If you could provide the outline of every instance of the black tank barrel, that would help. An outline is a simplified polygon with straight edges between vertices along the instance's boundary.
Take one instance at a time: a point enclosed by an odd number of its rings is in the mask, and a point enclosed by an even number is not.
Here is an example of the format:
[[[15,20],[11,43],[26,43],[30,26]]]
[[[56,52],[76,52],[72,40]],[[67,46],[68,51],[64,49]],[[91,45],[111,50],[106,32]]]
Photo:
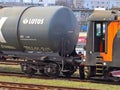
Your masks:
[[[23,51],[27,51],[31,50],[36,51],[42,51],[46,52],[50,51],[57,52],[64,52],[64,54],[69,54],[73,51],[75,46],[77,42],[78,36],[78,28],[77,21],[72,11],[68,8],[62,6],[46,7],[36,7],[31,6],[27,7],[5,7],[0,9],[0,50],[2,51],[6,50]]]

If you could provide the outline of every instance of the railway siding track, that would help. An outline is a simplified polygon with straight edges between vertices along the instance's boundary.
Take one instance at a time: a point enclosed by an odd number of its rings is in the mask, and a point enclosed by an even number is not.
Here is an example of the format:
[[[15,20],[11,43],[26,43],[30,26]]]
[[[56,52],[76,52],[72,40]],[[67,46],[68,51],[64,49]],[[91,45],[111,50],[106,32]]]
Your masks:
[[[7,65],[19,65],[19,63],[15,62],[17,63],[13,62],[0,62],[0,64]]]
[[[93,90],[93,89],[85,89],[85,88],[70,88],[71,87],[47,86],[47,85],[20,84],[22,83],[0,82],[0,90]],[[95,90],[95,89],[94,90]]]
[[[35,87],[35,88],[36,89],[30,88],[34,86],[30,85],[32,86],[29,86],[29,89],[25,88],[23,88],[25,86],[21,85],[22,88],[19,88],[15,89],[15,87],[13,87],[18,85],[12,85],[14,86],[10,85],[11,86],[10,89],[9,88],[7,85],[3,84],[2,83],[2,87],[0,84],[0,90],[94,90],[92,89],[94,88],[90,89],[84,89],[87,87],[85,86],[84,85],[85,88],[80,88],[82,87],[78,88],[80,87],[76,88],[74,88],[70,89],[72,88],[66,89],[67,88],[63,89],[64,88],[61,89],[59,86],[56,88],[49,89],[49,88],[46,89],[42,87],[43,85],[42,86],[38,88],[39,87]],[[101,80],[97,79],[99,80],[94,79],[88,80],[80,80],[78,76],[77,75],[73,76],[69,78],[65,78],[64,76],[60,76],[56,79],[61,80],[73,81],[81,83],[81,82],[84,83],[93,83],[100,84],[104,84],[109,85],[107,84],[112,85],[118,85],[116,86],[120,85],[120,82],[114,82]],[[50,80],[54,78],[48,77],[47,77],[43,75],[36,74],[32,76],[29,76],[25,74],[16,72],[11,72],[7,71],[9,72],[4,71],[0,71],[0,76],[4,76],[2,77],[6,76],[10,77],[13,76],[14,78],[14,76],[19,78],[23,77],[21,78],[34,79],[44,79],[42,80],[46,79],[44,80]],[[12,82],[15,82],[19,80],[20,79],[14,79],[16,80]],[[7,82],[6,77],[4,81]],[[18,82],[16,83],[20,83],[22,82]],[[40,83],[35,83],[38,84]],[[23,81],[22,83],[24,83]],[[67,87],[69,87],[68,85]]]
[[[21,62],[23,62],[23,60],[8,60],[4,61],[0,61],[0,64],[9,65],[20,65]]]
[[[99,79],[101,78],[98,79],[94,78],[90,80],[80,80],[79,77],[72,77],[68,78],[61,76],[60,76],[56,79],[61,80],[66,80],[80,82],[89,82],[93,83],[102,84],[115,85],[120,85],[120,82],[114,82],[109,80]],[[41,79],[45,79],[49,80],[53,79],[53,78],[42,75],[37,75],[37,74],[32,76],[28,76],[28,75],[22,73],[10,72],[0,72],[0,76],[14,76],[18,77],[29,78],[27,79],[32,78]]]

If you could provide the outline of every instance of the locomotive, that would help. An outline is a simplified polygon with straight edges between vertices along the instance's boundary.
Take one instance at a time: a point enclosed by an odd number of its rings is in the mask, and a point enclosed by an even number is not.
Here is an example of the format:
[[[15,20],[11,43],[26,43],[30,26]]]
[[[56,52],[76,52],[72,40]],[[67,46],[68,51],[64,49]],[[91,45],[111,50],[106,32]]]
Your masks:
[[[97,77],[107,79],[120,80],[120,46],[119,47],[120,39],[120,11],[118,10],[102,10],[98,11],[94,11],[92,15],[88,18],[88,31],[87,35],[86,50],[86,66],[87,66],[85,70],[86,74],[86,78]]]
[[[4,7],[0,9],[0,54],[1,58],[5,58],[5,55],[11,55],[18,58],[24,58],[24,62],[21,62],[21,68],[23,72],[29,75],[33,75],[34,74],[38,71],[42,74],[52,77],[58,77],[61,71],[65,76],[70,76],[74,73],[81,62],[82,61],[77,58],[76,59],[76,54],[75,49],[78,38],[79,31],[77,21],[72,11],[68,8],[62,6],[46,7],[31,6],[25,7],[21,7],[17,6],[19,7]],[[27,52],[32,52],[33,53],[29,53]]]

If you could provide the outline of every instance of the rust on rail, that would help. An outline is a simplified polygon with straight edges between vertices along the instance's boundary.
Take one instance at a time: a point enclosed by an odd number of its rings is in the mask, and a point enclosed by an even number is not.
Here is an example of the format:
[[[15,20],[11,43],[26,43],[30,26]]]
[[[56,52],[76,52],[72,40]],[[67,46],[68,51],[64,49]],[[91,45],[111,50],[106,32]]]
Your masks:
[[[75,88],[65,87],[55,86],[41,85],[27,84],[18,83],[4,82],[0,82],[0,90],[2,89],[3,90],[93,90],[93,89],[79,88]],[[95,89],[94,88],[94,90],[95,90]]]

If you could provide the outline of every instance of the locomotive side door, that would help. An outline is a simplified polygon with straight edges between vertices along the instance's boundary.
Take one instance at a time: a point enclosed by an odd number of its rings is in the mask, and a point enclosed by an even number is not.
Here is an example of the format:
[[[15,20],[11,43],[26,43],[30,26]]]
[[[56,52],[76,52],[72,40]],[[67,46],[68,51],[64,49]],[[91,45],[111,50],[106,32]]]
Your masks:
[[[106,55],[108,49],[107,48],[107,41],[108,39],[107,34],[108,30],[107,32],[107,27],[109,23],[108,22],[100,21],[93,21],[89,23],[88,30],[87,40],[86,49],[86,55],[87,59],[86,60],[87,64],[91,65],[95,65],[96,63],[96,58],[100,56],[102,55],[100,54],[105,54]]]
[[[100,22],[96,21],[98,22],[94,22],[94,34],[92,35],[94,35],[93,39],[94,37],[93,42],[93,51],[96,52],[105,52],[106,51],[105,46],[106,48],[105,43],[105,36],[107,24],[106,22]]]

